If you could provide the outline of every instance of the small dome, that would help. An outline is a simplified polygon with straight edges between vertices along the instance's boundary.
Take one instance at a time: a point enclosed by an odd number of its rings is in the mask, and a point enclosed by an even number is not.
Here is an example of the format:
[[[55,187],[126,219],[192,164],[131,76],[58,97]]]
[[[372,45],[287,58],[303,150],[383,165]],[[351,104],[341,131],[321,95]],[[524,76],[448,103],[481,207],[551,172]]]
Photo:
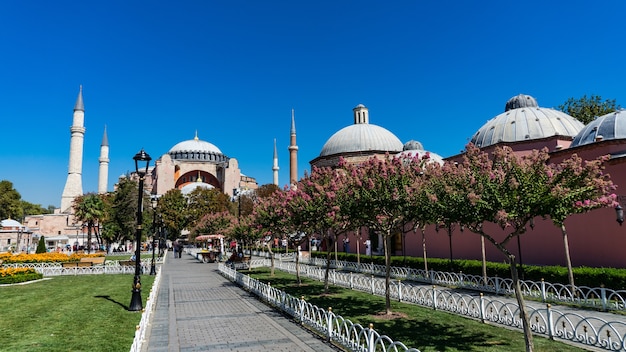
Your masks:
[[[506,103],[505,112],[491,119],[476,132],[470,142],[481,148],[496,144],[502,142],[517,142],[544,138],[559,135],[573,137],[577,135],[584,126],[580,121],[560,111],[548,108],[544,108],[538,107],[536,100],[530,96],[520,94],[512,98]]]
[[[365,151],[371,151],[398,152],[402,150],[403,146],[401,141],[393,134],[389,131],[379,126],[370,124],[355,124],[344,128],[335,133],[323,146],[320,156],[327,156],[342,153]]]
[[[394,134],[382,127],[375,125],[369,123],[369,111],[364,105],[360,104],[353,109],[354,117],[354,124],[343,128],[330,137],[324,145],[319,156],[327,156],[344,153],[369,151],[374,152],[387,152],[396,153],[402,151],[403,146],[402,143]]]
[[[413,140],[409,140],[411,141],[406,142],[403,147],[403,151],[418,150],[422,150],[424,149],[423,146],[420,142]]]
[[[6,219],[1,221],[0,222],[0,227],[5,228],[17,228],[22,227],[22,224],[15,220],[11,219]]]
[[[193,182],[186,185],[181,188],[181,193],[186,196],[188,195],[196,189],[199,188],[203,188],[210,189],[215,188],[214,186],[206,183],[200,182]]]
[[[574,138],[569,148],[592,143],[603,140],[626,139],[626,110],[619,110],[602,116],[598,117],[585,126],[583,128]]]

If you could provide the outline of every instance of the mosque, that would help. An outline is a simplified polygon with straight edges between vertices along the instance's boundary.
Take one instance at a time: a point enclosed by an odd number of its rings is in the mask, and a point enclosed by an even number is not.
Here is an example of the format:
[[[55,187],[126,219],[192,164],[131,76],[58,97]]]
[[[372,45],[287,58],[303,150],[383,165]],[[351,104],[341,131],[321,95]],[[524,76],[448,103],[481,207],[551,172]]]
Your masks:
[[[548,148],[551,162],[559,162],[575,154],[587,161],[605,155],[611,155],[605,170],[616,185],[626,185],[626,169],[623,164],[626,160],[626,111],[620,110],[597,118],[586,126],[571,116],[553,109],[540,107],[532,96],[520,94],[506,102],[504,112],[488,120],[471,138],[471,142],[487,152],[493,151],[497,146],[507,146],[520,155],[528,154],[533,150]],[[336,166],[341,156],[351,163],[359,163],[371,157],[412,153],[422,155],[427,152],[419,142],[409,141],[403,144],[394,134],[382,127],[369,123],[369,115],[366,107],[359,105],[352,110],[354,123],[340,130],[330,137],[323,146],[319,155],[310,162],[311,166]],[[622,252],[626,245],[626,232],[616,220],[615,209],[602,208],[583,214],[572,215],[565,223],[569,239],[570,254],[573,266],[626,267],[626,260]],[[562,232],[548,219],[535,219],[533,229],[522,235],[514,248],[509,248],[523,264],[552,265],[565,265],[565,253]],[[428,257],[481,260],[480,236],[458,228],[440,230],[436,225],[427,229],[425,237]],[[423,252],[421,233],[411,233],[405,234],[396,233],[392,241],[394,255],[422,256]],[[382,237],[373,233],[363,233],[360,241],[351,233],[349,251],[365,253],[364,240],[370,239],[374,252],[382,253]],[[495,247],[487,245],[486,250],[487,261],[503,262],[505,258]],[[501,229],[494,225],[490,233],[497,233],[497,240],[505,235]],[[429,152],[433,160],[442,163],[443,159],[435,153]],[[457,160],[461,158],[461,154],[445,158],[445,160]],[[622,192],[617,196],[622,204],[626,198]]]
[[[559,162],[575,154],[589,161],[605,154],[610,156],[605,170],[617,186],[618,200],[624,204],[626,196],[619,186],[626,184],[626,111],[622,110],[598,117],[587,125],[560,111],[539,106],[536,99],[529,95],[519,94],[505,103],[504,112],[490,119],[472,135],[471,142],[488,153],[499,146],[508,146],[521,156],[537,149],[548,148],[551,162]],[[146,190],[157,196],[175,188],[187,193],[198,187],[215,188],[231,196],[242,190],[255,189],[257,185],[255,178],[242,174],[236,159],[227,156],[216,146],[200,139],[197,132],[193,139],[180,142],[158,158],[146,177]],[[388,154],[397,155],[429,153],[432,160],[442,163],[446,160],[459,160],[461,154],[443,158],[434,152],[425,150],[421,143],[414,140],[403,143],[391,132],[380,126],[370,123],[369,110],[360,103],[353,110],[353,123],[333,134],[322,146],[319,156],[310,161],[310,166],[336,166],[341,156],[351,163],[359,163],[371,157],[381,157]],[[588,213],[573,215],[565,221],[569,239],[570,254],[574,266],[626,267],[626,259],[622,254],[622,248],[626,248],[626,231],[617,221],[614,209],[602,208]],[[26,217],[25,225],[30,233],[57,236],[57,242],[50,242],[49,245],[79,241],[84,230],[75,222],[71,213],[71,203],[75,197],[82,194],[81,174],[84,109],[81,87],[74,109],[74,120],[71,128],[70,159],[67,182],[62,197],[62,206],[56,214]],[[562,233],[549,219],[535,219],[535,226],[522,236],[512,251],[523,264],[563,265],[565,256]],[[480,259],[481,249],[479,236],[457,228],[442,230],[435,226],[426,230],[428,257],[463,259]],[[422,239],[419,233],[396,234],[393,241],[395,255],[422,256]],[[289,184],[297,183],[297,151],[295,121],[292,111],[289,151],[290,157]],[[98,192],[106,192],[108,165],[108,142],[105,129],[101,146]],[[381,250],[382,240],[375,234],[367,232],[361,240],[370,239],[375,253]],[[487,246],[486,251],[487,259],[496,262],[505,260],[500,252]],[[278,183],[278,160],[274,141],[274,157],[272,169],[275,184]],[[352,234],[349,251],[356,252],[358,239]],[[365,248],[361,245],[357,249],[364,254]]]

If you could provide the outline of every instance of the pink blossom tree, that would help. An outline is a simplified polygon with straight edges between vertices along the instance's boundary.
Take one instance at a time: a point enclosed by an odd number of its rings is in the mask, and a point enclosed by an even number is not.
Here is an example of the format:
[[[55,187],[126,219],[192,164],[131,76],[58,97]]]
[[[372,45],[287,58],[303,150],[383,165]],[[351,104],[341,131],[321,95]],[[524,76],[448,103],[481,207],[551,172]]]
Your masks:
[[[384,158],[371,158],[358,165],[348,164],[340,165],[351,176],[347,179],[352,181],[346,184],[345,199],[349,200],[345,210],[349,217],[358,223],[371,229],[383,237],[383,247],[385,259],[385,281],[386,315],[391,314],[390,285],[391,254],[391,239],[397,233],[403,230],[404,225],[414,220],[411,206],[412,193],[417,187],[422,171],[419,163],[406,163],[404,159],[388,156]]]
[[[274,258],[274,254],[272,250],[271,244],[274,238],[281,238],[284,234],[289,233],[292,227],[287,209],[284,205],[283,197],[285,197],[285,191],[275,191],[269,196],[263,198],[259,198],[257,203],[253,211],[251,224],[260,237],[269,238],[266,242],[267,247],[270,254],[271,266],[271,271],[270,275],[274,276],[275,271]]]

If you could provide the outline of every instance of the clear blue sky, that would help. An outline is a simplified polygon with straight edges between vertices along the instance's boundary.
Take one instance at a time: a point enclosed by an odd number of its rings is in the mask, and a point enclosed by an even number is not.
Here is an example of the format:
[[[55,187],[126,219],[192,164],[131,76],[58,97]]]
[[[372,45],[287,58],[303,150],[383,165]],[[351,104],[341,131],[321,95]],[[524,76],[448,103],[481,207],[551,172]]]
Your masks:
[[[83,84],[86,129],[83,165],[83,192],[97,191],[98,158],[103,129],[106,124],[110,147],[109,191],[120,175],[134,168],[132,156],[143,147],[155,160],[180,141],[192,139],[197,129],[200,138],[216,145],[224,154],[238,159],[243,173],[257,178],[259,184],[272,183],[273,139],[277,139],[281,186],[288,182],[288,151],[291,109],[295,109],[300,177],[331,135],[352,122],[352,108],[361,103],[370,109],[370,122],[388,129],[403,142],[413,139],[422,142],[426,149],[446,157],[459,153],[472,135],[488,120],[503,112],[506,100],[520,93],[534,96],[541,107],[556,107],[571,97],[596,94],[626,107],[626,28],[623,23],[625,1],[357,1],[117,1],[24,1],[0,1],[0,122],[0,180],[10,180],[26,202],[59,206],[67,174],[73,108],[79,88]]]

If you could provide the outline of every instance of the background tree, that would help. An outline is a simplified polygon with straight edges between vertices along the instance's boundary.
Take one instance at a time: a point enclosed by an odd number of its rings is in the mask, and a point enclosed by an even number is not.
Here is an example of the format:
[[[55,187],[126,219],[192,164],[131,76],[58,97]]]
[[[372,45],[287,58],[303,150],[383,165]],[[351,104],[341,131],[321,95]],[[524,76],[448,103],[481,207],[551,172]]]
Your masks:
[[[134,238],[136,227],[137,199],[138,186],[137,182],[133,181],[128,178],[121,179],[115,192],[109,195],[105,199],[105,207],[109,213],[105,218],[103,225],[105,235],[108,241],[121,243]]]
[[[188,221],[189,217],[187,214],[187,200],[179,189],[173,189],[168,191],[159,198],[159,210],[162,217],[163,224],[169,240],[174,241],[180,236],[181,231],[187,227],[189,222]]]
[[[12,182],[3,179],[0,183],[0,220],[10,218],[16,220],[22,219],[24,215],[24,212],[21,205],[21,196],[18,191],[13,188]]]
[[[235,221],[235,217],[227,211],[219,212],[206,214],[202,219],[198,221],[195,227],[190,230],[190,241],[194,240],[199,235],[224,235],[229,232]]]
[[[575,118],[582,122],[583,124],[587,124],[597,117],[613,112],[620,108],[620,106],[616,105],[616,101],[607,99],[603,101],[601,97],[597,95],[592,95],[588,97],[584,95],[580,98],[576,99],[571,97],[563,104],[558,106],[558,109]]]
[[[36,249],[36,253],[38,254],[42,253],[46,253],[47,251],[45,240],[45,237],[43,236],[42,235],[39,239],[39,241]]]
[[[95,232],[98,244],[100,244],[99,233],[96,225],[101,223],[101,221],[104,217],[105,205],[100,195],[93,193],[89,193],[74,199],[73,206],[74,214],[77,220],[87,225],[87,253],[90,253],[92,240],[92,232]]]
[[[200,220],[207,214],[228,211],[231,204],[229,196],[214,188],[209,189],[201,187],[198,187],[191,192],[187,197],[187,213],[189,217],[188,222],[188,227],[191,228],[195,227]]]
[[[23,216],[34,215],[44,214],[48,214],[50,213],[48,209],[47,208],[43,208],[40,204],[35,204],[27,202],[28,201],[21,200],[20,202],[23,212]]]
[[[259,237],[263,238],[270,254],[271,263],[270,274],[273,277],[275,272],[274,259],[274,254],[271,246],[274,238],[280,238],[287,232],[291,225],[287,214],[287,210],[283,207],[281,199],[283,191],[274,192],[270,197],[259,198],[252,215],[252,226],[258,233]]]

